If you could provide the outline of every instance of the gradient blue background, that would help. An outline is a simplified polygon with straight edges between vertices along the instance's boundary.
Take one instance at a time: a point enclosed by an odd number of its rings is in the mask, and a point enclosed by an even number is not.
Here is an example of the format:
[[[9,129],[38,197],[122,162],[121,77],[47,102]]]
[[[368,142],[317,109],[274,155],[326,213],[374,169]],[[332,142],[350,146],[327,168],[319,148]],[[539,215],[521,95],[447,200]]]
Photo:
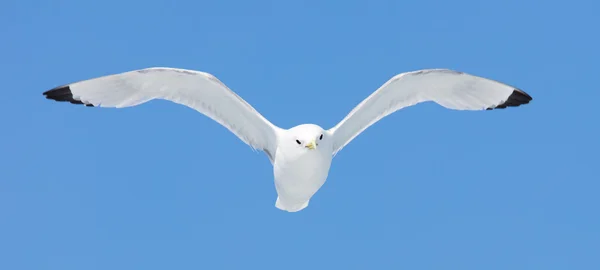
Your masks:
[[[0,270],[33,269],[441,269],[600,269],[599,165],[598,79],[598,53],[598,1],[154,1],[7,1],[0,10],[2,94],[0,100]],[[526,90],[535,98],[528,106],[496,111],[470,112],[450,111],[434,104],[421,104],[395,113],[366,130],[335,157],[328,181],[303,212],[289,213],[276,209],[271,165],[264,154],[253,152],[225,128],[188,108],[161,100],[122,110],[89,108],[45,100],[41,93],[56,85],[156,65],[200,70],[214,74],[275,124],[285,128],[308,122],[329,128],[343,118],[352,108],[397,73],[425,68],[450,68],[499,80]]]

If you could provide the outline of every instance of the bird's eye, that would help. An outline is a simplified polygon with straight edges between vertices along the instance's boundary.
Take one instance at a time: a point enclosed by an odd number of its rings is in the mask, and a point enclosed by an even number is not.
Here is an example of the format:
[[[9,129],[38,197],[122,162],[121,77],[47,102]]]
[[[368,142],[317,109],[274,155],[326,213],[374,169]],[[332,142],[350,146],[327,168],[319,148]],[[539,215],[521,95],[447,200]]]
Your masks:
[[[323,134],[321,134],[319,138],[319,140],[322,140],[323,138]]]
[[[298,140],[296,140],[297,144],[301,144],[302,143]]]

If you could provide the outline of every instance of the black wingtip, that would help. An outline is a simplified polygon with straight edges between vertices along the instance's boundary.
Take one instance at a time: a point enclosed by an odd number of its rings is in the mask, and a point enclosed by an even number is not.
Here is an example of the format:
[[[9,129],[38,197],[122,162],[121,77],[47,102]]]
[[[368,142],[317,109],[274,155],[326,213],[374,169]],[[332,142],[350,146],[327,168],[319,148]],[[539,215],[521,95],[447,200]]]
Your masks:
[[[508,97],[506,101],[499,105],[494,107],[487,108],[487,110],[499,109],[503,109],[509,107],[517,107],[521,105],[527,104],[533,99],[530,95],[523,91],[519,89],[514,89],[510,96]]]
[[[47,91],[42,94],[48,99],[54,100],[60,102],[69,102],[73,104],[79,104],[84,105],[89,107],[93,107],[93,105],[84,103],[82,101],[74,99],[72,92],[69,86],[65,86],[60,86]]]

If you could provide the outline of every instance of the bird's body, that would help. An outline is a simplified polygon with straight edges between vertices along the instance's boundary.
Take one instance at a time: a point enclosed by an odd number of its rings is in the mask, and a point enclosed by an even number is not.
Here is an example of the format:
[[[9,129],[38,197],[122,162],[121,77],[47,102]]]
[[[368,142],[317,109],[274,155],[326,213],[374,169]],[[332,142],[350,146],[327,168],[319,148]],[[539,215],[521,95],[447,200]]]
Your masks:
[[[309,141],[313,136],[316,143],[322,141],[314,150],[307,149],[301,145],[286,144],[286,143],[279,145],[273,163],[273,168],[275,185],[278,195],[276,207],[282,210],[293,212],[301,210],[308,206],[308,202],[313,195],[318,191],[325,182],[327,178],[332,159],[331,143],[326,143],[330,140],[319,140],[321,133],[327,139],[325,132],[321,127],[311,124],[303,124],[295,127],[289,130],[282,131],[279,135],[279,141],[287,142],[292,141],[297,137],[302,141]]]
[[[154,99],[164,99],[193,108],[221,124],[254,149],[262,150],[269,158],[273,166],[274,182],[278,196],[275,203],[276,208],[290,212],[296,212],[306,208],[311,198],[324,184],[328,176],[333,157],[354,138],[367,128],[382,118],[405,107],[428,101],[432,101],[446,108],[458,110],[488,110],[519,106],[530,102],[532,98],[523,91],[499,82],[447,69],[432,69],[403,73],[395,76],[359,104],[337,125],[327,130],[313,124],[304,124],[288,129],[278,128],[211,74],[190,70],[167,68],[147,68],[78,82],[54,88],[43,93],[47,98],[95,107],[109,107],[118,108],[135,106]]]

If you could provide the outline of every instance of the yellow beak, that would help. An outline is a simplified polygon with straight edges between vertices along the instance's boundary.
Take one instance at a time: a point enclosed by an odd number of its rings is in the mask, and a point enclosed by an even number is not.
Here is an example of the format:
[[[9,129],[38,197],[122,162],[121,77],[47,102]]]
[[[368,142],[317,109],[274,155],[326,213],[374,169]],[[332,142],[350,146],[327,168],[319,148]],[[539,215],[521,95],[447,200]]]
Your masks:
[[[316,144],[314,140],[313,140],[305,146],[307,148],[312,150],[316,148]]]

